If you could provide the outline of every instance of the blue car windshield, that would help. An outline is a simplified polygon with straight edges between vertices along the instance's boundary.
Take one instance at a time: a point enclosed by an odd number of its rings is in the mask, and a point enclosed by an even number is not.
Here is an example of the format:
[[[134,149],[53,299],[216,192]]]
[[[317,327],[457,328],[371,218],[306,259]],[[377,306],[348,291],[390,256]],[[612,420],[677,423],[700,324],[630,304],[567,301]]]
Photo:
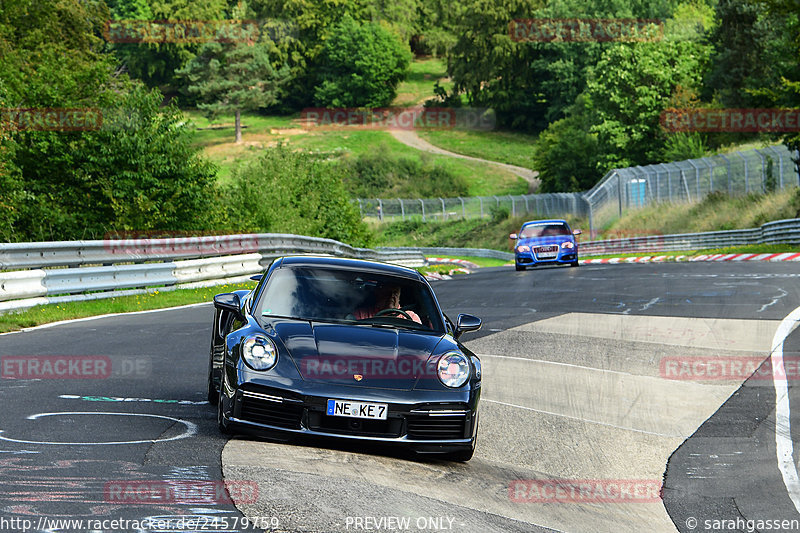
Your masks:
[[[542,237],[561,236],[570,236],[571,234],[569,227],[563,224],[543,224],[539,225],[535,225],[525,226],[519,234],[519,238],[522,239]]]
[[[390,326],[444,333],[444,326],[439,309],[428,286],[417,280],[396,276],[362,271],[311,266],[280,267],[272,273],[259,299],[255,315],[263,317],[280,317],[316,321]]]

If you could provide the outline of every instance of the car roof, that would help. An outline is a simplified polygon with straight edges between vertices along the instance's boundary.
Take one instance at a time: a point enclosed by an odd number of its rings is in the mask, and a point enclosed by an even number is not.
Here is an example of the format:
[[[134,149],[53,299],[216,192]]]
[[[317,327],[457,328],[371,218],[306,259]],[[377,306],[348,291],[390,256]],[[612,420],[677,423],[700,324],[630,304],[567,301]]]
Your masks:
[[[548,219],[546,220],[540,220],[530,221],[523,223],[522,227],[530,225],[555,224],[563,224],[568,225],[567,220],[559,219]]]
[[[287,256],[277,259],[281,261],[278,268],[293,266],[314,266],[329,267],[372,272],[399,276],[417,279],[417,280],[424,279],[416,270],[402,266],[374,261],[346,258],[327,256],[300,255],[296,256]]]

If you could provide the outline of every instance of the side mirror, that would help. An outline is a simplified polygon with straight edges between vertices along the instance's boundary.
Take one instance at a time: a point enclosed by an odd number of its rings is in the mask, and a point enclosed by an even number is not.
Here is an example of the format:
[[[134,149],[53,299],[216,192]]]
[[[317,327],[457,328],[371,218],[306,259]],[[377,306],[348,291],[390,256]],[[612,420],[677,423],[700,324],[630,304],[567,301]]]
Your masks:
[[[462,334],[466,332],[479,330],[482,324],[481,319],[475,316],[467,314],[458,314],[455,330],[455,339],[459,338]]]
[[[251,276],[250,279],[251,280],[258,282],[259,281],[263,278],[263,274],[258,274]]]
[[[239,317],[243,316],[241,308],[241,301],[238,294],[234,293],[222,293],[224,294],[219,294],[214,297],[214,306],[218,309],[230,312]]]
[[[514,240],[518,239],[518,235],[516,233],[513,233],[509,234],[509,239],[513,239]]]
[[[573,235],[577,236],[582,234],[582,231],[580,229],[576,229],[572,231]]]

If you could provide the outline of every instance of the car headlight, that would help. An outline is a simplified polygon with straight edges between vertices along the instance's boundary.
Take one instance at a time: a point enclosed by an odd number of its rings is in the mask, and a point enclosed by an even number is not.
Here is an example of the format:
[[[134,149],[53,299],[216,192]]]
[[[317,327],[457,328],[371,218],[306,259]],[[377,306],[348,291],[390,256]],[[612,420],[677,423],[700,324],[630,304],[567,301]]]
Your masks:
[[[519,252],[529,252],[530,250],[530,246],[524,245],[522,245],[517,248],[518,253]]]
[[[439,359],[438,366],[438,375],[441,382],[448,387],[456,388],[461,386],[466,383],[470,376],[470,366],[467,358],[463,354],[456,352],[450,352],[445,354]]]
[[[253,369],[259,371],[263,371],[268,370],[276,364],[278,355],[277,350],[273,342],[265,336],[260,334],[254,334],[247,337],[242,344],[242,353],[245,363]]]
[[[561,247],[566,249],[570,249],[574,248],[574,243],[569,241],[568,241],[561,243]]]

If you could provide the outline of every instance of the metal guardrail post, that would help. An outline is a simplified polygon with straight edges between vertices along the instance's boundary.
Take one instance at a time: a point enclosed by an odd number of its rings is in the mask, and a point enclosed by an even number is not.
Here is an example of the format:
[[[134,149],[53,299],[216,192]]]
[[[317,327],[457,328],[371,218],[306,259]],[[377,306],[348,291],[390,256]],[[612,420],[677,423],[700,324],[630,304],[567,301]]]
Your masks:
[[[523,197],[525,204],[525,208],[526,214],[530,212],[528,200],[528,195],[523,195]]]
[[[680,172],[681,180],[684,186],[685,192],[687,196],[687,200],[691,203],[691,198],[689,190],[687,181],[685,175],[685,173],[682,169]]]
[[[516,214],[515,203],[512,195],[509,195],[509,197],[511,201],[512,211],[511,210],[512,216],[512,217],[516,217]]]
[[[621,175],[615,171],[617,177],[618,199],[618,210],[619,216],[622,216],[623,208],[623,199],[622,184]]]
[[[360,214],[360,218],[364,218],[362,203],[362,199],[358,199],[358,202]]]
[[[383,221],[383,215],[384,217],[383,210],[383,204],[382,200],[378,197],[378,217],[380,221]]]
[[[418,200],[420,201],[422,209],[422,220],[425,221],[425,211],[424,200],[422,199]]]
[[[483,197],[478,197],[480,202],[480,218],[482,219],[484,216],[483,201]]]
[[[443,222],[447,217],[446,213],[446,209],[444,199],[440,197],[439,199],[441,203],[442,207],[442,218]]]
[[[465,204],[464,200],[462,197],[458,197],[459,201],[460,200],[462,208],[462,219],[466,220]]]
[[[405,220],[405,215],[404,204],[402,199],[398,198],[398,200],[400,204],[401,210],[401,214],[402,220]]]
[[[701,195],[700,196],[699,176],[699,167],[693,163],[694,162],[690,159],[686,161],[692,166],[695,171],[696,193],[696,198],[699,202]],[[688,195],[688,183],[687,185],[687,197]],[[685,180],[685,174],[684,177]]]

